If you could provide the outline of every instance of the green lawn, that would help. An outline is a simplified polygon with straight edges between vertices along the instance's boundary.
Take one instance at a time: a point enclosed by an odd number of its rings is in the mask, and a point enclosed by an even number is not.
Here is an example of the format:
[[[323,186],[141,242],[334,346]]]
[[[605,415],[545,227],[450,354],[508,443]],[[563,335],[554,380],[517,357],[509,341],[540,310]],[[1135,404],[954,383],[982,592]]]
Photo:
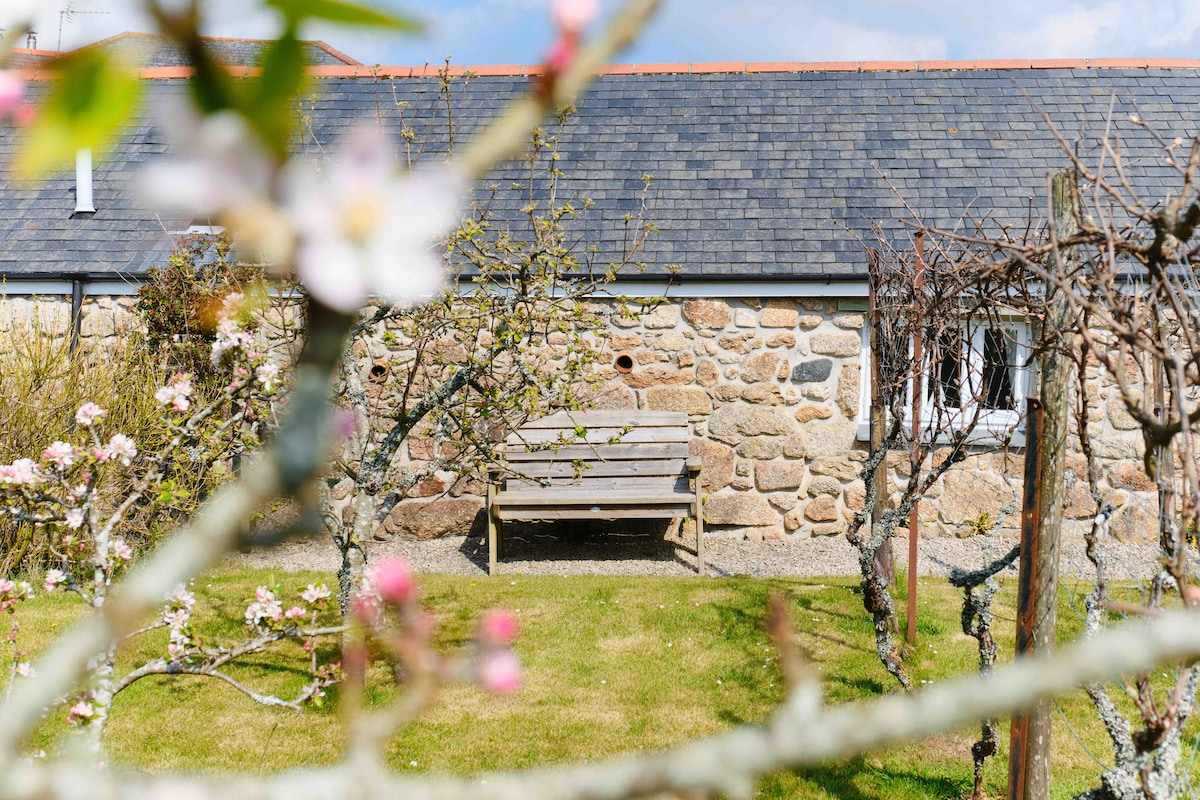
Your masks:
[[[895,690],[895,683],[874,658],[872,630],[852,579],[684,579],[607,577],[486,577],[423,576],[421,582],[424,600],[440,617],[442,641],[449,647],[466,639],[480,611],[495,605],[517,611],[523,624],[517,647],[525,666],[524,687],[514,696],[498,697],[464,685],[445,691],[432,711],[389,743],[388,760],[399,771],[462,773],[604,757],[630,750],[654,750],[735,725],[763,721],[783,696],[774,650],[759,624],[770,591],[787,595],[802,645],[825,677],[829,703],[859,700]],[[113,761],[144,770],[271,770],[337,760],[342,740],[334,702],[302,714],[259,707],[223,684],[196,678],[151,678],[124,692],[115,704],[108,743]],[[841,799],[955,797],[970,785],[972,728],[815,770],[770,776],[761,783],[761,797]],[[921,581],[919,636],[908,663],[917,684],[977,669],[975,642],[959,632],[959,596],[942,581]],[[212,640],[240,635],[245,600],[259,584],[277,584],[287,594],[332,576],[223,570],[197,580],[194,587],[204,632]],[[1060,699],[1054,742],[1055,797],[1066,797],[1092,784],[1099,768],[1079,740],[1103,761],[1110,760],[1108,745],[1083,693]],[[302,652],[293,646],[280,654],[253,658],[230,672],[253,687],[290,693],[305,682]],[[56,595],[38,597],[23,615],[26,640],[36,650],[80,612],[70,598]],[[1011,657],[1014,578],[998,595],[996,632],[1003,659]],[[1003,794],[1008,729],[1002,728],[1000,756],[989,763],[988,793]],[[1063,639],[1076,634],[1080,623],[1067,587],[1060,612]],[[166,635],[130,647],[125,663],[162,652]],[[51,721],[32,744],[49,748],[66,725]],[[368,696],[379,703],[391,696],[380,667]]]

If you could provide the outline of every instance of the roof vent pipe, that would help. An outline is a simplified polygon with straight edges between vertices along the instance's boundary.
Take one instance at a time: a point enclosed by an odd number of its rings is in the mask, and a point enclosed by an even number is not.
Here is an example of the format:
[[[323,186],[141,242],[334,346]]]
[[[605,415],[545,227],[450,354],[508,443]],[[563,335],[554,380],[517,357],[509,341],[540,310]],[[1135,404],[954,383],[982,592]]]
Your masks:
[[[91,149],[82,148],[77,151],[76,164],[76,213],[86,212],[95,213],[93,194]]]

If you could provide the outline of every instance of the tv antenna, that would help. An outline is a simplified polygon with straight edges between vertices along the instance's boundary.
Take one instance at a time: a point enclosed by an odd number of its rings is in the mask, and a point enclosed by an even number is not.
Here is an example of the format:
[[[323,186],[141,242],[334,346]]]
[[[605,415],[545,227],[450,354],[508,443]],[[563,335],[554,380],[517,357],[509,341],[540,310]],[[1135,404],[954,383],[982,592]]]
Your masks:
[[[109,14],[109,11],[81,11],[75,8],[75,4],[74,0],[69,0],[65,9],[59,11],[60,17],[58,31],[58,38],[56,48],[56,52],[61,52],[62,46],[62,38],[64,23],[74,23],[76,15],[85,14],[98,15]]]

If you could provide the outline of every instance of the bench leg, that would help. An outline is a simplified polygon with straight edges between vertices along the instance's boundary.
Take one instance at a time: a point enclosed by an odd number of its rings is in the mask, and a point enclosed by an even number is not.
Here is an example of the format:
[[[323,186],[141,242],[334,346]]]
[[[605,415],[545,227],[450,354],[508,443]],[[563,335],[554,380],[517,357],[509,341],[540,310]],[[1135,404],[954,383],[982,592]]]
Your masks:
[[[704,551],[704,532],[702,502],[701,495],[697,493],[694,512],[695,516],[696,546],[698,569],[698,575],[705,576]]]
[[[493,576],[496,572],[499,551],[499,539],[500,533],[499,526],[499,522],[490,510],[487,516],[488,530],[489,560],[488,574]]]

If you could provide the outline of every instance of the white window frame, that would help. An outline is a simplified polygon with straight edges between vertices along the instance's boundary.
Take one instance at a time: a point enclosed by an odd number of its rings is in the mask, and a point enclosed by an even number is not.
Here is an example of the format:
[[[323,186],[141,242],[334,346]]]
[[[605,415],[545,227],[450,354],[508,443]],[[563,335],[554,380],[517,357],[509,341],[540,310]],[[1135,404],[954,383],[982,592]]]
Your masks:
[[[1013,350],[1013,410],[983,410],[967,443],[983,446],[1008,441],[1015,446],[1023,446],[1025,430],[1023,415],[1031,374],[1030,361],[1032,334],[1029,320],[1016,314],[1002,316],[998,326],[1006,333],[1005,340]],[[957,424],[951,414],[950,429],[961,426],[974,417],[976,411],[974,398],[982,384],[984,339],[985,331],[994,327],[991,321],[975,319],[964,324],[962,328],[971,334],[967,357],[962,360],[959,378],[965,400],[960,413],[961,417]],[[860,358],[860,392],[858,417],[856,421],[856,438],[860,441],[870,441],[870,406],[872,373],[869,343],[869,325],[865,325],[862,331]],[[925,401],[921,409],[921,433],[927,439],[933,428],[932,404]],[[928,398],[929,373],[924,373],[920,382],[922,397]],[[937,442],[949,441],[949,430],[938,432]],[[905,408],[912,408],[912,385],[910,381]],[[903,431],[907,437],[910,433],[910,427]]]

